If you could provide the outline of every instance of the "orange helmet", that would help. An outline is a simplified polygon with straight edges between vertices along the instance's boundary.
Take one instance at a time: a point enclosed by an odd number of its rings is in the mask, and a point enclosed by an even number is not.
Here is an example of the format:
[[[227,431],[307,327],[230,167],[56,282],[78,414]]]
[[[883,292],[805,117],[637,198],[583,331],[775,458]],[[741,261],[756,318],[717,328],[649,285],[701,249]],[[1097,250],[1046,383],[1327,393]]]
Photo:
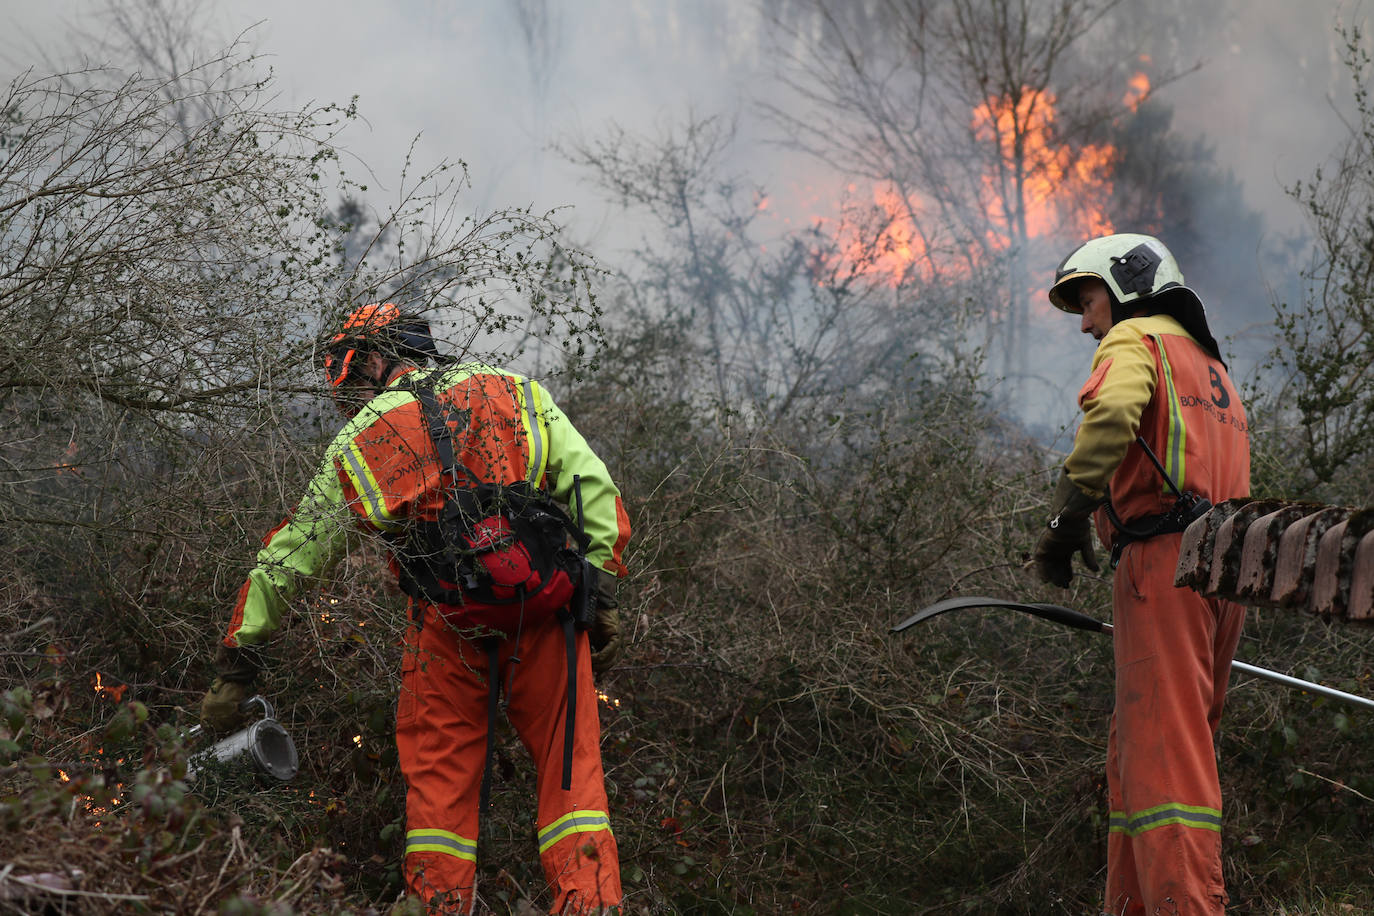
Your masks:
[[[347,316],[340,332],[334,335],[325,346],[324,369],[331,386],[336,388],[348,379],[355,362],[373,352],[379,352],[389,360],[404,359],[438,359],[438,354],[428,321],[421,318],[404,315],[396,304],[388,302],[363,305]]]

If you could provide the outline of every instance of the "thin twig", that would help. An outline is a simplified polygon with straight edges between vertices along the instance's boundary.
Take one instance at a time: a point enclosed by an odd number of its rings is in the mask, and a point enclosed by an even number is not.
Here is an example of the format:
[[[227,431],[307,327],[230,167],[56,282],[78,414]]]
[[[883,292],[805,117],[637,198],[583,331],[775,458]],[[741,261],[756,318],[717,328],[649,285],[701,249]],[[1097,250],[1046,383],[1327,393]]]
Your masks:
[[[152,898],[148,895],[118,894],[58,888],[42,884],[23,877],[10,875],[6,880],[43,892],[65,896],[76,896],[109,900],[146,902]]]

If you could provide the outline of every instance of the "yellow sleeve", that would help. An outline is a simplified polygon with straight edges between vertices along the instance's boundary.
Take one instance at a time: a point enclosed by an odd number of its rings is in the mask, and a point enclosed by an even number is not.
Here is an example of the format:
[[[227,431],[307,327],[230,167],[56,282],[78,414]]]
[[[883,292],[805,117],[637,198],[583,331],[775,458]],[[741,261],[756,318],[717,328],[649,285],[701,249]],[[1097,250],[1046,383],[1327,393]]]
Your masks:
[[[1076,434],[1073,448],[1064,465],[1068,475],[1079,488],[1095,499],[1103,498],[1112,477],[1138,433],[1142,413],[1152,398],[1157,384],[1157,371],[1154,357],[1140,332],[1129,320],[1115,325],[1102,340],[1094,357],[1092,374],[1078,396],[1083,418]]]
[[[549,490],[555,498],[569,507],[576,522],[576,496],[574,492],[574,478],[579,479],[584,517],[582,523],[590,541],[587,556],[590,562],[606,572],[616,576],[626,575],[622,554],[630,535],[630,525],[617,487],[612,480],[606,466],[545,391],[541,391],[541,416],[547,423],[549,445],[546,474]]]
[[[301,593],[310,581],[327,571],[346,552],[348,534],[352,527],[352,515],[346,505],[333,458],[336,449],[332,448],[307,488],[306,494],[290,517],[266,537],[255,564],[240,592],[225,642],[229,646],[261,644],[278,628],[288,603]]]

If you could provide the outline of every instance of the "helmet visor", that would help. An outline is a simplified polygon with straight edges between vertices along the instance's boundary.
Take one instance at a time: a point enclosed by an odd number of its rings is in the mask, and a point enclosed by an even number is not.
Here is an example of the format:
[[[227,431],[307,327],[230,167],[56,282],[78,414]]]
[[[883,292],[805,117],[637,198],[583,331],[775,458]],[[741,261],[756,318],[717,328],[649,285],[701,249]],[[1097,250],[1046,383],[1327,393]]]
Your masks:
[[[1083,280],[1090,279],[1102,280],[1101,275],[1093,271],[1075,270],[1069,270],[1061,275],[1047,293],[1052,304],[1063,311],[1072,314],[1081,314],[1083,310],[1078,300],[1078,287]]]

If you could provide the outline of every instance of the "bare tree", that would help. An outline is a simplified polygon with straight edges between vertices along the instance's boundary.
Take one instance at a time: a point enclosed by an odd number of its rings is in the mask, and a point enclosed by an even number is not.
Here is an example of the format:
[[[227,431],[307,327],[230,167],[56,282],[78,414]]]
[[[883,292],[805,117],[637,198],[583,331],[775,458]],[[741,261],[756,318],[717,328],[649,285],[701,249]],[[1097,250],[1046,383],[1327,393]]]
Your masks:
[[[1107,164],[1092,131],[1110,119],[1100,73],[1085,73],[1069,56],[1119,0],[976,2],[972,0],[895,0],[862,7],[816,0],[806,17],[778,21],[789,50],[782,78],[804,105],[767,108],[796,146],[845,174],[890,188],[917,240],[924,273],[936,283],[976,275],[989,284],[980,292],[990,311],[986,342],[1000,351],[1004,370],[1011,378],[1024,374],[1030,281],[1028,265],[1052,258],[1058,243],[1045,252],[1039,239],[1065,232],[1077,237],[1092,230],[1091,209],[1106,204],[1111,187],[1083,179]]]
[[[626,273],[630,299],[646,313],[683,329],[683,343],[701,354],[710,374],[708,393],[722,406],[743,408],[768,421],[791,415],[799,405],[833,399],[862,385],[872,393],[903,375],[901,367],[913,355],[937,364],[964,356],[960,328],[919,305],[914,274],[893,283],[873,269],[884,253],[883,242],[891,217],[866,210],[852,214],[843,239],[813,227],[780,230],[767,219],[768,191],[744,177],[727,175],[723,161],[734,138],[734,126],[720,118],[691,118],[682,127],[650,141],[614,127],[603,139],[573,143],[564,153],[628,211],[650,218],[652,237],[644,242]]]
[[[1354,26],[1337,30],[1344,43],[1343,55],[1354,84],[1355,113],[1347,141],[1327,165],[1291,189],[1292,196],[1304,208],[1314,243],[1310,265],[1303,274],[1307,285],[1303,302],[1276,307],[1279,340],[1270,353],[1271,363],[1284,373],[1283,383],[1260,400],[1261,413],[1280,429],[1291,429],[1296,435],[1273,437],[1272,469],[1278,485],[1287,491],[1308,492],[1333,500],[1367,501],[1374,470],[1374,263],[1370,256],[1374,248],[1374,106],[1368,90],[1372,67],[1364,30]]]

